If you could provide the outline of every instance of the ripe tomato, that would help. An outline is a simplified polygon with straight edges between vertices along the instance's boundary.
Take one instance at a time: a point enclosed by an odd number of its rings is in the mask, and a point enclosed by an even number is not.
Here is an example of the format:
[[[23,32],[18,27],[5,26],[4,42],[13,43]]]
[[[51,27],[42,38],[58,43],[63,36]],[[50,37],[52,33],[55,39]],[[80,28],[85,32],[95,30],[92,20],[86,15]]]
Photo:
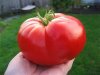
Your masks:
[[[77,19],[74,17],[67,15],[65,15],[61,13],[55,13],[55,15],[51,17],[53,17],[53,19],[48,22],[47,26],[44,26],[44,25],[41,19],[37,18],[38,17],[31,18],[25,21],[21,26],[18,33],[18,42],[20,49],[25,57],[29,60],[33,62],[34,63],[42,65],[53,65],[63,63],[76,57],[82,50],[86,41],[86,35],[85,30],[82,23]]]

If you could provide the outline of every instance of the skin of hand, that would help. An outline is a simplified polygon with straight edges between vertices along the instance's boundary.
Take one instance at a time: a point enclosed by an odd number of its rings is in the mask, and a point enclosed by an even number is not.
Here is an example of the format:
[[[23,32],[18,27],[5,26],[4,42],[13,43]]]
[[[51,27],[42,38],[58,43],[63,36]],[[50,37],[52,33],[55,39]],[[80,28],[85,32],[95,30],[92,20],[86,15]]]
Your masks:
[[[6,70],[4,75],[65,75],[69,73],[67,72],[71,69],[74,59],[69,61],[69,62],[58,65],[57,65],[50,67],[45,67],[34,64],[30,62],[26,59],[24,58],[22,53],[21,52],[15,56],[10,62],[8,66],[7,70]]]

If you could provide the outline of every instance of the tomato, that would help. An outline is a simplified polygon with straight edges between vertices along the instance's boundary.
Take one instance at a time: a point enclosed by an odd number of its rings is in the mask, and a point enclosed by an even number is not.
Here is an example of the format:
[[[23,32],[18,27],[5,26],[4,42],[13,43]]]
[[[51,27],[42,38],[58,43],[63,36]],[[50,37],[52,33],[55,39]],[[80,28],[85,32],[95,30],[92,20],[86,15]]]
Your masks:
[[[22,23],[22,25],[20,27],[18,34],[18,44],[20,48],[21,51],[26,58],[32,62],[41,65],[54,65],[63,63],[68,61],[74,58],[79,55],[82,50],[83,50],[86,40],[86,35],[85,30],[83,25],[79,20],[72,16],[61,14],[63,13],[55,13],[54,17],[52,14],[53,19],[48,21],[48,24],[45,26],[40,18],[36,17],[31,18]]]

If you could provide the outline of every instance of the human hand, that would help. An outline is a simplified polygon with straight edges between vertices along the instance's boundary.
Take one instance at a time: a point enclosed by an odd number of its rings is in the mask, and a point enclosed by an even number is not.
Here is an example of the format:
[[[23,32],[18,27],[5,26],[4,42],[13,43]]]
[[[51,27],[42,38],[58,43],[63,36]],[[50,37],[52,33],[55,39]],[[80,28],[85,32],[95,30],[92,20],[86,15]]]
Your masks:
[[[63,64],[57,65],[50,67],[45,67],[34,64],[30,62],[26,59],[24,58],[22,53],[17,54],[14,58],[13,58],[9,64],[7,69],[4,75],[65,75],[69,73],[67,72],[71,69],[74,59],[69,61],[69,62]]]

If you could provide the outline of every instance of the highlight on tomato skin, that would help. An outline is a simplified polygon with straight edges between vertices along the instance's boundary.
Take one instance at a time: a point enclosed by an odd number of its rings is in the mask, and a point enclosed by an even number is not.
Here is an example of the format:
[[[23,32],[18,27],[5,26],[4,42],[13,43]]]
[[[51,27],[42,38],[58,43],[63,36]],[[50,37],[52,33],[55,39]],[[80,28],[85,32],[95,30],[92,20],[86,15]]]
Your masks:
[[[61,13],[52,13],[55,15],[51,15],[51,13],[45,15],[43,19],[38,13],[38,16],[40,17],[34,17],[29,19],[22,23],[22,25],[20,27],[18,34],[18,43],[20,50],[26,58],[32,62],[37,64],[46,66],[49,65],[54,65],[63,63],[68,61],[76,57],[80,54],[83,49],[86,42],[86,33],[84,27],[84,25],[76,18],[72,16],[63,14]]]

